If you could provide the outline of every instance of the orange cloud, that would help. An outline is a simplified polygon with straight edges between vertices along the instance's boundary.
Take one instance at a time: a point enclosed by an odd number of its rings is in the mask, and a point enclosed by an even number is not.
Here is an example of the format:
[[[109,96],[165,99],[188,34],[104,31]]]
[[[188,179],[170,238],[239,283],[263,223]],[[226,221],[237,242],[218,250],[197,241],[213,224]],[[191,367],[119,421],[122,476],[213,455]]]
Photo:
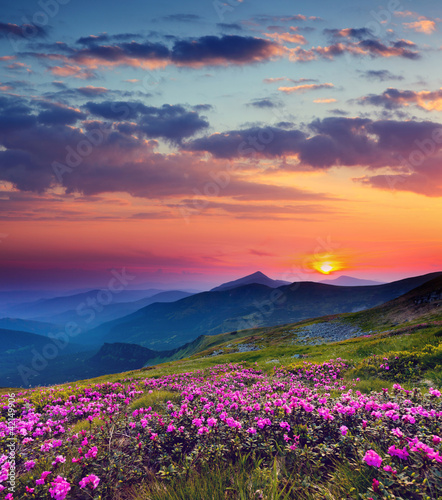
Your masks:
[[[274,32],[276,33],[264,33],[264,35],[282,44],[283,43],[294,43],[298,44],[303,45],[307,44],[307,41],[304,36],[303,36],[299,34],[286,32],[284,33],[278,33]]]
[[[421,18],[420,20],[413,22],[408,23],[404,23],[404,27],[408,29],[410,29],[416,32],[421,33],[427,34],[429,35],[436,31],[436,22],[428,19],[423,19]]]
[[[323,99],[316,99],[312,102],[316,103],[325,104],[333,103],[337,102],[337,99],[331,98],[325,98]]]
[[[86,69],[81,68],[80,66],[67,64],[63,66],[54,66],[49,68],[52,74],[61,77],[72,77],[82,79],[88,79],[94,77],[94,73]]]
[[[331,83],[325,83],[323,84],[307,84],[290,87],[279,87],[278,90],[283,92],[287,94],[296,93],[305,93],[306,91],[315,90],[326,88],[332,88],[335,86]]]

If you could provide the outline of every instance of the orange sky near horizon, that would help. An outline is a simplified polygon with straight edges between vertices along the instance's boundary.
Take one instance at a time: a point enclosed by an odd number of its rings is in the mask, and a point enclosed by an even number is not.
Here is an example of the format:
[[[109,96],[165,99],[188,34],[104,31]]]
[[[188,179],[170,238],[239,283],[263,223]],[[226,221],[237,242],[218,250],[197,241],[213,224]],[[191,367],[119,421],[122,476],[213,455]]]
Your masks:
[[[314,270],[308,262],[321,260],[321,255],[327,253],[343,259],[343,268],[330,274],[344,274],[377,279],[405,276],[438,270],[433,265],[442,253],[442,225],[439,215],[442,211],[442,200],[411,193],[374,190],[360,185],[345,177],[345,169],[321,174],[294,174],[278,179],[281,185],[288,185],[295,180],[307,191],[325,193],[333,199],[310,203],[283,201],[254,203],[262,209],[256,215],[247,211],[252,207],[246,202],[229,201],[240,206],[233,215],[219,206],[219,198],[207,199],[203,210],[184,217],[173,201],[158,203],[124,194],[101,195],[99,200],[90,201],[74,196],[51,204],[51,213],[39,209],[37,204],[27,220],[12,220],[2,222],[2,232],[7,234],[0,247],[3,264],[40,269],[74,268],[79,266],[85,269],[105,269],[120,266],[135,270],[141,275],[162,269],[166,273],[191,272],[205,275],[237,277],[259,269],[281,280],[286,276],[316,280],[321,278],[320,272]],[[164,218],[142,219],[130,218],[141,212],[162,213]],[[278,213],[278,208],[303,206],[303,213]]]

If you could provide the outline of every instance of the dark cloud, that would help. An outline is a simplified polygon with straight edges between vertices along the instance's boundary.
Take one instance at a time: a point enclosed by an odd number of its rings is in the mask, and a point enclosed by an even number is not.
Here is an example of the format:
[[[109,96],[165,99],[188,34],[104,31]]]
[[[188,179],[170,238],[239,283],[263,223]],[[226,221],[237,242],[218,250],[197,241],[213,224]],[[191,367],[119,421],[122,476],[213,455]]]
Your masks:
[[[393,74],[393,73],[388,70],[368,70],[366,71],[360,71],[360,72],[363,76],[369,80],[373,81],[375,80],[383,82],[383,81],[394,80],[404,80],[403,76]]]
[[[78,49],[70,49],[64,53],[32,52],[22,53],[23,56],[34,57],[43,60],[51,61],[60,60],[62,64],[50,68],[53,74],[60,76],[74,76],[78,78],[89,78],[92,70],[102,67],[110,67],[123,65],[153,69],[162,68],[170,64],[187,67],[215,66],[233,64],[242,65],[265,61],[281,56],[287,51],[284,47],[274,41],[248,36],[229,35],[215,36],[207,36],[191,39],[178,39],[174,36],[171,49],[163,43],[155,43],[148,41],[140,42],[136,41],[101,44],[97,42],[108,35],[100,35],[96,37],[88,37],[81,39],[83,47]]]
[[[351,38],[361,40],[368,38],[372,38],[373,36],[372,32],[366,28],[348,28],[346,29],[323,29],[323,33],[331,37],[336,39],[345,38]]]
[[[336,57],[348,54],[358,57],[363,56],[371,56],[372,58],[381,57],[389,58],[390,57],[399,57],[414,60],[420,59],[420,55],[414,43],[404,40],[399,40],[388,45],[376,39],[365,39],[356,41],[348,37],[341,40],[343,41],[335,41],[332,45],[313,47],[310,49],[305,49],[298,47],[290,50],[290,59],[294,61],[308,62],[319,58],[332,60]]]
[[[247,104],[247,106],[250,106],[258,108],[263,109],[275,108],[279,106],[279,104],[273,100],[268,98],[263,98],[259,99],[256,99]]]
[[[274,55],[281,54],[281,48],[276,44],[260,38],[238,36],[234,35],[227,35],[222,37],[210,36],[205,36],[195,40],[187,40],[177,41],[174,45],[171,58],[174,63],[180,65],[194,65],[198,66],[216,64],[222,64],[228,61],[233,63],[244,64],[255,62],[271,58]]]
[[[393,110],[414,105],[427,111],[442,111],[442,89],[434,91],[419,91],[401,90],[394,88],[389,88],[381,94],[372,94],[362,97],[358,100],[358,104],[368,104],[383,107],[388,110]]]
[[[295,156],[300,160],[299,168],[306,166],[317,169],[324,169],[336,166],[364,166],[371,170],[389,167],[393,172],[388,178],[395,177],[394,188],[412,191],[431,196],[442,196],[442,172],[439,167],[442,160],[442,125],[432,122],[381,120],[376,121],[362,118],[329,117],[322,120],[316,120],[309,125],[310,134],[296,129],[286,130],[275,128],[252,128],[215,134],[210,136],[196,139],[187,143],[186,149],[196,151],[206,151],[219,158],[265,158]],[[358,181],[375,186],[386,176],[368,176]],[[413,179],[418,179],[417,187],[413,190]],[[288,168],[298,168],[292,165]],[[397,179],[404,180],[399,183]]]
[[[330,117],[314,121],[298,130],[291,124],[269,127],[252,126],[189,140],[184,144],[180,141],[209,126],[204,118],[190,108],[178,105],[150,106],[135,102],[116,101],[116,109],[109,100],[95,107],[89,103],[82,111],[55,103],[28,100],[14,96],[0,96],[0,179],[11,183],[20,191],[41,192],[60,185],[68,192],[93,196],[108,192],[125,192],[135,196],[158,199],[164,197],[193,197],[198,191],[204,194],[209,182],[214,196],[226,196],[238,201],[269,200],[304,200],[327,199],[326,195],[310,193],[296,187],[262,184],[240,175],[262,158],[282,158],[273,168],[284,170],[327,169],[333,167],[366,167],[368,174],[356,180],[368,186],[387,188],[406,190],[430,196],[442,196],[442,125],[429,121],[374,120],[367,118]],[[156,136],[179,144],[181,150],[170,154],[158,154]],[[89,119],[76,126],[76,121],[88,118],[90,113],[98,117],[95,121]],[[123,121],[122,108],[130,110]],[[208,151],[213,157],[207,161],[205,155]],[[225,163],[225,159],[242,161]],[[254,159],[254,163],[246,163],[246,159]]]
[[[244,29],[243,28],[240,24],[236,23],[217,23],[217,27],[224,31],[241,31]]]
[[[87,115],[81,112],[80,110],[50,103],[43,103],[39,106],[44,109],[37,115],[37,119],[39,123],[46,125],[71,125],[75,124],[79,120],[83,120],[87,118]]]
[[[161,19],[165,21],[182,22],[195,22],[199,21],[203,19],[200,15],[182,13],[180,14],[173,14],[162,17]]]
[[[135,196],[157,199],[168,197],[192,197],[198,189],[204,196],[207,183],[220,187],[215,196],[226,196],[240,201],[261,200],[309,200],[328,199],[325,195],[314,194],[298,188],[269,185],[243,179],[233,171],[227,172],[225,162],[211,160],[209,164],[194,153],[159,154],[156,150],[158,142],[122,132],[118,129],[124,125],[89,121],[83,123],[81,128],[59,123],[39,123],[35,112],[39,105],[22,99],[0,98],[0,156],[0,179],[11,183],[20,191],[42,192],[54,186],[62,186],[68,193],[80,193],[86,196],[93,196],[110,192],[125,192]],[[185,116],[179,107],[162,107],[149,110],[149,116],[156,120]],[[141,108],[136,118],[146,116],[147,111]],[[165,121],[165,129],[161,132],[166,136],[169,125]],[[214,179],[220,178],[219,185]]]
[[[92,102],[86,103],[85,107],[89,112],[98,117],[114,121],[137,120],[137,123],[123,123],[118,126],[118,130],[122,133],[127,134],[140,133],[145,135],[150,138],[163,138],[175,142],[180,142],[183,138],[187,138],[208,127],[209,123],[196,112],[179,105],[164,105],[160,107],[148,106],[136,101],[104,101],[100,103]]]
[[[200,104],[192,106],[192,109],[198,112],[210,111],[214,109],[214,108],[212,105],[208,104]]]
[[[88,97],[97,96],[105,94],[109,92],[109,90],[103,87],[87,86],[85,87],[80,87],[76,89],[77,92],[82,95]]]
[[[192,151],[209,152],[214,156],[218,158],[238,158],[255,156],[272,157],[287,155],[298,151],[298,144],[305,139],[305,134],[298,130],[285,130],[273,127],[259,128],[258,126],[246,129],[230,131],[196,139],[184,145],[185,149]]]
[[[0,22],[0,38],[8,36],[14,36],[22,38],[42,38],[47,35],[47,31],[43,27],[30,24],[26,24],[20,25],[9,23],[4,23]]]
[[[84,37],[80,37],[76,42],[77,44],[84,45],[96,45],[105,42],[105,43],[122,41],[133,40],[142,38],[141,35],[132,33],[125,33],[113,35],[110,35],[106,33],[102,33],[98,35],[91,35]]]

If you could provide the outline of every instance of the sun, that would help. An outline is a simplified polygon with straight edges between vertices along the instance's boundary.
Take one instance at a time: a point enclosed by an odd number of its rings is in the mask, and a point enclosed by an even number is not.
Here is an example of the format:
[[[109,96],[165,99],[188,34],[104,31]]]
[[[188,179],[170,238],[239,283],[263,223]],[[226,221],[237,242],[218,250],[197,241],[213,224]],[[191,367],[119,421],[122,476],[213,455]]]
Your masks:
[[[334,269],[333,265],[331,263],[327,262],[320,264],[319,269],[320,272],[324,274],[330,274]]]

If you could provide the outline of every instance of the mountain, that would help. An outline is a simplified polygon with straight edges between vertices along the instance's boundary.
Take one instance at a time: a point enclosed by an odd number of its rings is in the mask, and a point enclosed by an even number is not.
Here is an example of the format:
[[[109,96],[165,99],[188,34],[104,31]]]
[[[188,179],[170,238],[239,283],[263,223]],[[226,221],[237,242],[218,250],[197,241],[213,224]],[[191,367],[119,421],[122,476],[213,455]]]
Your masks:
[[[78,361],[79,358],[89,357],[95,352],[75,343],[53,340],[38,334],[20,331],[0,329],[0,386],[26,386],[37,383],[51,383],[55,380],[61,381],[66,379],[66,372],[74,373],[81,378]],[[83,354],[88,350],[89,354]]]
[[[8,316],[26,319],[49,318],[68,311],[76,310],[81,304],[90,305],[91,301],[101,304],[107,303],[112,304],[132,302],[148,298],[165,291],[156,289],[138,290],[118,290],[120,284],[115,282],[116,291],[113,292],[109,289],[102,290],[98,289],[83,291],[79,293],[63,294],[58,296],[25,302],[21,301],[6,308],[4,304],[0,308],[1,312],[6,310]],[[22,296],[25,297],[29,296],[29,293]]]
[[[0,318],[0,329],[27,332],[45,336],[52,333],[57,333],[63,331],[63,327],[49,323],[37,321],[29,320],[25,320],[14,318]]]
[[[253,284],[259,284],[264,285],[270,288],[275,288],[286,285],[290,285],[290,282],[279,280],[274,280],[268,277],[260,271],[254,273],[239,279],[225,283],[221,285],[210,290],[212,292],[219,291],[223,291],[235,288],[246,285]]]
[[[401,296],[369,310],[351,316],[352,320],[362,324],[364,323],[378,327],[390,328],[399,324],[420,321],[418,322],[437,321],[442,319],[442,276],[439,276],[415,288]]]
[[[320,283],[341,286],[372,286],[384,284],[385,283],[375,281],[356,278],[349,276],[342,275],[334,279],[325,280],[321,280]]]
[[[172,302],[187,297],[193,294],[182,291],[164,291],[150,297],[145,298],[132,302],[111,303],[103,306],[99,305],[85,307],[85,302],[81,302],[82,306],[77,306],[77,310],[69,310],[53,316],[39,316],[37,320],[44,321],[50,321],[59,324],[65,324],[69,322],[76,322],[82,329],[89,330],[109,321],[115,320],[128,315],[140,309],[156,302]]]
[[[100,349],[89,361],[93,365],[100,368],[100,374],[131,370],[141,368],[150,361],[151,363],[166,359],[173,355],[174,351],[164,351],[162,352],[154,351],[136,344],[116,343],[111,344],[105,343]]]
[[[273,289],[263,285],[253,284],[226,290],[205,292],[188,297],[172,303],[157,303],[146,307],[130,315],[112,322],[106,323],[82,336],[78,337],[77,341],[87,343],[120,342],[137,344],[155,350],[170,350],[192,341],[201,334],[210,335],[255,327],[280,325],[320,316],[360,311],[379,305],[400,296],[442,274],[433,273],[428,275],[410,278],[382,285],[349,287],[329,285],[311,282],[299,282]]]

